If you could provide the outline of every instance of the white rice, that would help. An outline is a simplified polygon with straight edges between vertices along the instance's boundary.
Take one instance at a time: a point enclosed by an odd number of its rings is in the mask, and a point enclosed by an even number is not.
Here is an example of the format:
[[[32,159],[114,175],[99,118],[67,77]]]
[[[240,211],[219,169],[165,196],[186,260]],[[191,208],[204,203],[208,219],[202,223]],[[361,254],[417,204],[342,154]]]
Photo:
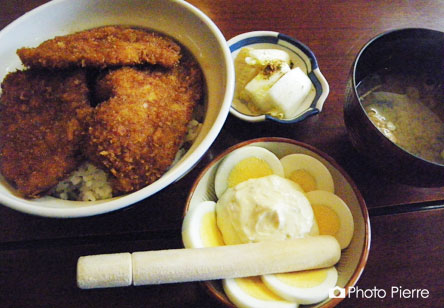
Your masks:
[[[112,188],[109,182],[107,173],[99,168],[88,162],[85,162],[67,178],[59,183],[51,190],[50,195],[54,197],[66,200],[83,201],[93,201],[107,199],[112,197]],[[181,159],[196,138],[200,131],[202,125],[198,120],[193,120],[188,124],[187,131],[183,145],[177,153],[172,166]]]
[[[108,180],[108,177],[106,172],[96,167],[92,164],[88,162],[85,162],[66,179],[58,183],[51,191],[51,195],[58,198],[66,200],[87,201],[93,201],[111,198],[112,196],[112,188]]]

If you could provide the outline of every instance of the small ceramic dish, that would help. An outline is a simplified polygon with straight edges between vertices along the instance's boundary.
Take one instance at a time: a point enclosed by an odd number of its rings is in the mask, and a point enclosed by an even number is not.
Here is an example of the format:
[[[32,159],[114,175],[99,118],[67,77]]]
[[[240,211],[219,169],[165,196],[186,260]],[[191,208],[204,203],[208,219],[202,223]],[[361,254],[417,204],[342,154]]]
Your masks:
[[[280,49],[286,51],[295,67],[300,67],[302,71],[308,75],[313,85],[314,91],[310,92],[301,105],[295,117],[281,119],[267,114],[255,115],[241,106],[231,106],[230,113],[242,120],[250,122],[259,122],[269,120],[284,123],[296,123],[321,112],[324,103],[329,93],[329,86],[325,78],[320,71],[315,55],[306,45],[293,38],[281,33],[270,31],[255,31],[241,34],[230,39],[228,43],[233,60],[236,58],[240,50],[244,47],[267,49]]]
[[[366,264],[370,247],[370,223],[367,208],[364,200],[352,179],[346,173],[331,157],[309,145],[296,141],[284,138],[270,137],[266,137],[242,142],[228,149],[217,157],[203,170],[194,183],[188,197],[184,212],[184,217],[190,209],[205,201],[217,201],[214,184],[216,171],[223,158],[237,149],[247,146],[256,146],[265,148],[271,151],[279,158],[283,157],[290,154],[299,153],[309,155],[319,160],[325,165],[332,175],[335,185],[335,194],[339,196],[349,207],[353,217],[354,223],[354,233],[350,244],[346,249],[342,250],[342,255],[339,262],[336,266],[339,275],[338,277],[337,286],[345,289],[347,294],[350,287],[354,286],[362,273]],[[221,280],[203,282],[205,289],[218,300],[228,307],[235,307],[224,293]],[[343,298],[329,298],[315,305],[308,305],[303,307],[333,307],[339,303]]]

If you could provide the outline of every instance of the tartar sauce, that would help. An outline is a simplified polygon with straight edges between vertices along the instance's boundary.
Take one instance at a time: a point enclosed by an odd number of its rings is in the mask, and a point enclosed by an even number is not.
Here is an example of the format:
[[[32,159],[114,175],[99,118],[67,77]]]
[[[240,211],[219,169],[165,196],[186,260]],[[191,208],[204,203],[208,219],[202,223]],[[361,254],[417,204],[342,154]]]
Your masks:
[[[228,189],[218,201],[216,206],[217,224],[222,234],[225,244],[229,245],[270,240],[280,240],[303,237],[311,232],[314,222],[314,216],[312,208],[299,185],[292,181],[276,175],[271,175],[264,177],[248,180]]]

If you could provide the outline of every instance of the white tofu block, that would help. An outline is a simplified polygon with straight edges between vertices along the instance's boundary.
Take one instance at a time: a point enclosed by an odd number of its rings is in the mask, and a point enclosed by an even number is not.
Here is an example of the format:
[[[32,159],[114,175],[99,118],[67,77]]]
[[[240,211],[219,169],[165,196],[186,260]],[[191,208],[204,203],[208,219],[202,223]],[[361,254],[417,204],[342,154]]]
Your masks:
[[[280,61],[288,63],[290,63],[290,57],[288,53],[283,50],[277,49],[250,49],[249,51],[249,55],[246,59],[247,64],[252,65],[266,65],[266,64],[271,62]]]
[[[267,97],[269,91],[276,82],[283,76],[290,71],[289,67],[286,63],[282,63],[280,69],[273,72],[269,75],[264,75],[264,73],[260,73],[249,82],[241,93],[240,98],[246,101],[251,103],[262,112],[267,112],[272,110],[273,106],[271,101]]]
[[[309,93],[312,87],[312,83],[308,76],[298,67],[296,67],[281,77],[269,90],[264,100],[268,102],[272,107],[275,110],[282,113],[285,118],[291,118],[295,116],[299,108]]]
[[[128,286],[132,284],[132,261],[130,253],[117,253],[115,254],[108,254],[85,256],[79,258],[77,265],[77,283],[80,288],[84,289],[117,287]]]

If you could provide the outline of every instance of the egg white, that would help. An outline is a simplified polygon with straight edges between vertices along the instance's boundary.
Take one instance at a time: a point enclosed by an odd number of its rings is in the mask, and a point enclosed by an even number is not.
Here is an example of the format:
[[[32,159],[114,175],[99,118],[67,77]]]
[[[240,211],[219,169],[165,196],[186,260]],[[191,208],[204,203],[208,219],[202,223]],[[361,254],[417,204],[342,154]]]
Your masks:
[[[226,156],[220,164],[216,172],[215,179],[215,191],[218,198],[222,197],[221,196],[229,186],[228,182],[231,173],[234,168],[240,163],[246,159],[254,157],[261,160],[265,162],[271,170],[273,175],[274,174],[284,177],[284,172],[281,163],[276,155],[270,151],[264,148],[255,146],[247,146],[235,150]],[[244,175],[247,177],[249,175]]]
[[[237,307],[242,308],[271,308],[269,307],[278,308],[296,308],[300,305],[295,302],[288,302],[283,299],[281,300],[276,300],[266,299],[268,290],[265,285],[256,285],[256,291],[260,293],[264,298],[255,297],[247,293],[238,283],[242,283],[242,280],[251,279],[250,277],[245,278],[227,279],[223,280],[223,288],[227,296]],[[265,288],[263,293],[261,292],[261,288]],[[256,284],[261,282],[254,281],[255,285]],[[274,294],[273,292],[270,294]]]
[[[289,301],[294,301],[300,304],[312,304],[320,302],[327,298],[331,288],[335,287],[338,278],[338,274],[335,266],[325,269],[307,271],[272,275],[263,275],[262,280],[269,289],[283,298]],[[315,286],[306,287],[297,286],[278,278],[281,277],[287,277],[290,281],[296,278],[290,278],[294,275],[293,277],[301,277],[297,280],[303,283],[304,279],[302,275],[318,271],[325,271],[325,279]]]
[[[324,206],[336,213],[337,217],[339,220],[339,228],[336,234],[328,234],[335,237],[338,241],[340,245],[341,249],[345,249],[350,243],[353,236],[354,230],[354,224],[353,217],[349,208],[345,202],[338,196],[330,192],[326,191],[317,190],[306,193],[306,197],[307,197],[314,210],[318,226],[320,235],[327,234],[322,232],[323,227],[320,219],[316,217],[316,213],[315,206]],[[327,217],[327,219],[331,219],[333,217]]]
[[[216,225],[216,209],[215,211],[216,203],[213,201],[204,201],[191,208],[187,213],[183,221],[182,228],[182,240],[185,248],[199,248],[224,245],[222,237]],[[210,218],[210,222],[214,221],[213,227],[205,220]],[[202,232],[205,232],[206,239],[203,239]]]
[[[306,172],[314,179],[315,183],[315,188],[311,190],[323,190],[328,191],[334,193],[334,183],[333,178],[331,174],[327,168],[322,162],[315,158],[311,156],[304,154],[291,154],[284,157],[280,159],[284,171],[285,177],[291,179],[292,173],[298,170],[302,170]],[[304,188],[303,182],[299,184]]]

